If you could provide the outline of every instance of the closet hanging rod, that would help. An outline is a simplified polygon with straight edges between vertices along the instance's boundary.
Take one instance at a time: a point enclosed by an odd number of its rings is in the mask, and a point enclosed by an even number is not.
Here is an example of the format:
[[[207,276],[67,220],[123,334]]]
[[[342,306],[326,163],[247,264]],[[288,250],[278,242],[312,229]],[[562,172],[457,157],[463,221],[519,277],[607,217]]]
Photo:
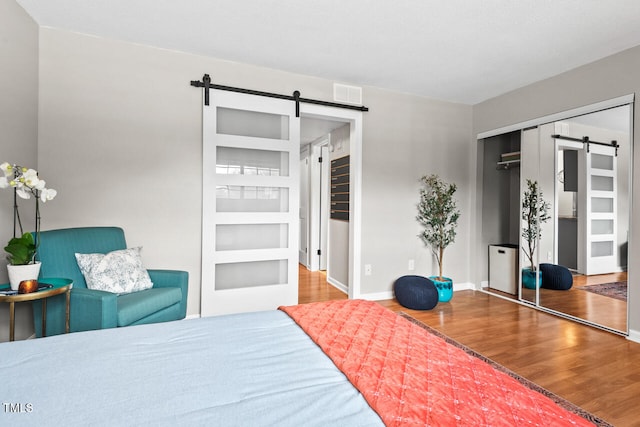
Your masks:
[[[589,152],[589,144],[592,144],[604,146],[611,147],[615,148],[615,153],[617,157],[618,150],[619,146],[616,140],[612,140],[610,143],[606,143],[594,141],[590,140],[588,136],[584,136],[583,138],[579,138],[569,137],[557,134],[551,136],[552,138],[580,142],[587,144],[587,152]]]
[[[354,110],[366,112],[370,110],[367,107],[363,106],[352,105],[318,100],[300,97],[300,92],[296,90],[292,95],[285,95],[248,89],[221,85],[211,83],[211,77],[206,73],[203,77],[202,81],[191,81],[190,84],[195,87],[201,87],[205,89],[205,105],[209,105],[209,89],[215,89],[247,94],[267,97],[288,100],[296,102],[296,117],[299,117],[299,103],[302,102],[318,105],[334,107]]]

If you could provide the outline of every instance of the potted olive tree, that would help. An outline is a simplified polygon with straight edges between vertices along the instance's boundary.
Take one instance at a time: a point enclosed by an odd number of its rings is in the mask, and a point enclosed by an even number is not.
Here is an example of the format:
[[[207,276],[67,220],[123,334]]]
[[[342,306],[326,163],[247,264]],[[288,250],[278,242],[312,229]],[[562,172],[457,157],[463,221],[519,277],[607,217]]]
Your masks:
[[[549,214],[550,204],[544,200],[542,192],[539,188],[538,182],[527,179],[527,188],[524,193],[522,203],[522,219],[524,222],[522,236],[526,244],[523,245],[523,250],[529,263],[529,267],[522,268],[522,281],[524,286],[529,289],[535,289],[541,285],[541,275],[536,281],[536,276],[537,266],[535,261],[535,257],[537,244],[542,235],[542,224],[548,221],[550,218]]]
[[[439,275],[429,277],[437,287],[439,295],[439,301],[446,302],[453,297],[453,285],[451,279],[443,275],[443,257],[445,248],[454,242],[456,235],[456,227],[460,215],[456,201],[453,196],[457,189],[456,184],[449,184],[440,179],[438,175],[432,174],[421,178],[420,200],[418,204],[418,214],[416,218],[423,228],[419,236],[426,246],[430,247],[438,263]]]

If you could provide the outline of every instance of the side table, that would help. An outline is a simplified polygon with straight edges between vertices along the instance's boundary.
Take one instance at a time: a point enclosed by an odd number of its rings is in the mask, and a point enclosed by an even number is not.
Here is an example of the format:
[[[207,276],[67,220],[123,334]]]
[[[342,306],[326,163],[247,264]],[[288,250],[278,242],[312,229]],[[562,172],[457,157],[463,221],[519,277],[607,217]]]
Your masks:
[[[15,303],[38,300],[42,300],[42,337],[46,336],[46,299],[53,296],[66,293],[65,332],[69,333],[70,315],[70,293],[74,283],[71,279],[59,278],[44,278],[38,280],[39,284],[47,284],[52,285],[52,287],[37,291],[25,294],[21,294],[5,295],[1,293],[4,291],[9,291],[10,287],[8,284],[0,285],[0,302],[4,302],[9,303],[10,331],[10,341],[14,341],[15,337]]]

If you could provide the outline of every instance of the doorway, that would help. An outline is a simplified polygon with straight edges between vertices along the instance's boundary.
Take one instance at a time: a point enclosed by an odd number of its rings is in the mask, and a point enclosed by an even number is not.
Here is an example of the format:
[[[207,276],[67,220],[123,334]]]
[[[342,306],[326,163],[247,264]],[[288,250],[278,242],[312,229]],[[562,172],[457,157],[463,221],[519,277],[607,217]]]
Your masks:
[[[327,282],[342,291],[348,294],[349,298],[358,298],[360,294],[360,237],[361,199],[360,195],[361,181],[362,121],[362,112],[358,111],[310,104],[301,104],[301,166],[305,165],[304,156],[309,158],[308,201],[301,200],[300,211],[301,223],[307,222],[305,229],[300,230],[302,244],[302,233],[306,233],[306,255],[300,248],[301,265],[313,271],[326,270]],[[350,192],[350,199],[340,207],[348,209],[348,217],[344,219],[331,218],[331,161],[348,159],[350,175],[346,178]]]
[[[319,117],[302,117],[301,119],[300,182],[301,193],[300,204],[300,245],[299,252],[300,264],[311,272],[323,272],[330,284],[344,292],[348,293],[349,257],[349,242],[348,221],[336,225],[336,220],[330,219],[332,186],[331,177],[331,163],[338,159],[349,159],[350,123]]]

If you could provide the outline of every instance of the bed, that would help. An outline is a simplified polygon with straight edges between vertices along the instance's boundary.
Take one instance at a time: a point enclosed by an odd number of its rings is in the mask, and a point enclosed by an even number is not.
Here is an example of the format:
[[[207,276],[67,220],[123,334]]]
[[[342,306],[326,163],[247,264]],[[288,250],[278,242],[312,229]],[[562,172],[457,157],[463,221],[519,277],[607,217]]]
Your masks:
[[[457,425],[599,425],[600,420],[562,405],[495,370],[486,362],[469,355],[472,365],[448,342],[373,302],[357,300],[296,305],[266,312],[239,314],[69,334],[18,342],[0,344],[4,368],[0,425],[111,425],[308,426]]]

